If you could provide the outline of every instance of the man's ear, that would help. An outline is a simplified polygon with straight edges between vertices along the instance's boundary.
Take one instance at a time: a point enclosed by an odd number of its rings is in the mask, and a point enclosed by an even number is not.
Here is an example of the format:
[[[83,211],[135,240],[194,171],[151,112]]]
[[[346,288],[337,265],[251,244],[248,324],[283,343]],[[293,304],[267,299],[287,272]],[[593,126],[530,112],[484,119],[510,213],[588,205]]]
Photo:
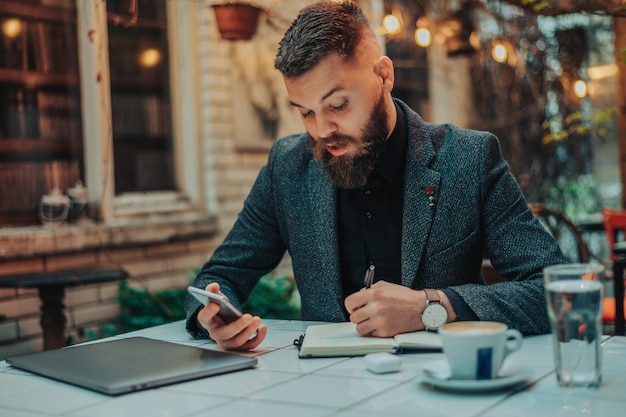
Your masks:
[[[381,78],[382,82],[383,92],[388,93],[392,91],[394,84],[394,69],[392,60],[386,56],[381,56],[377,61],[375,65],[375,71],[377,75]]]

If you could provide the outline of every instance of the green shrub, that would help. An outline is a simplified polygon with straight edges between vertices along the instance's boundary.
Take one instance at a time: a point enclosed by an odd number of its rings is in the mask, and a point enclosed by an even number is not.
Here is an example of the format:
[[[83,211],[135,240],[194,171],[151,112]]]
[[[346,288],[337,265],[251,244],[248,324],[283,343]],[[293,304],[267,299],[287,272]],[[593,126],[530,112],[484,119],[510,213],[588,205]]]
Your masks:
[[[119,285],[116,298],[120,308],[120,314],[115,322],[96,326],[79,328],[73,333],[68,334],[66,341],[68,345],[159,325],[185,319],[184,302],[187,292],[187,287],[163,290],[151,293],[147,289],[132,287],[124,280]],[[286,276],[268,274],[261,279],[242,308],[243,311],[267,319],[300,319],[300,299],[293,279]],[[197,275],[197,271],[191,271],[193,277]]]
[[[118,319],[118,323],[120,332],[126,332],[167,323],[185,318],[184,305],[184,300],[187,292],[186,288],[180,288],[164,290],[152,293],[142,288],[134,288],[129,286],[127,282],[122,282],[119,286],[118,293],[116,298],[120,306],[120,315]]]
[[[292,278],[285,276],[268,274],[261,279],[252,292],[249,298],[242,307],[243,310],[266,319],[300,319],[300,300],[295,283]]]

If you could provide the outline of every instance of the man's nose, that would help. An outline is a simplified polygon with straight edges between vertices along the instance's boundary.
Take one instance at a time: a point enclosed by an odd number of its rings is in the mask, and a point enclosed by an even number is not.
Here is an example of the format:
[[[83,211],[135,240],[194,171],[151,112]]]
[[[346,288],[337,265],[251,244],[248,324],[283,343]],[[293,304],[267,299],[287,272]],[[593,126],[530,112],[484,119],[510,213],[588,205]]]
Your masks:
[[[330,119],[322,117],[317,118],[317,129],[318,137],[322,139],[326,139],[336,132],[337,127],[335,123]]]

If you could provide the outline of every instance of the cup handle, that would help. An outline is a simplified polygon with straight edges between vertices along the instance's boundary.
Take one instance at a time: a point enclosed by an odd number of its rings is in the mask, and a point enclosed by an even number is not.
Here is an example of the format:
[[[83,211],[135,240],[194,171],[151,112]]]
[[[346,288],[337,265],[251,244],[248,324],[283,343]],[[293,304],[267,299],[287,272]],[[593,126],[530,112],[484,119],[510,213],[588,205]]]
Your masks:
[[[503,359],[507,357],[511,353],[515,352],[521,348],[523,339],[523,335],[518,330],[514,329],[508,329],[506,333],[507,335],[507,340],[505,346],[505,350]]]

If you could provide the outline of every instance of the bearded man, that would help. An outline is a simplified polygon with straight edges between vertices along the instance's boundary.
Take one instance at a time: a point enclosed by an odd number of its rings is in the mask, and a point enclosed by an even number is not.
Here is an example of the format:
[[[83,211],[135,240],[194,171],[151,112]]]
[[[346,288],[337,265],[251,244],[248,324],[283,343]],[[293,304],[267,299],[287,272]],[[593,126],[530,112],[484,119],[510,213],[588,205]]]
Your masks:
[[[497,320],[530,335],[549,331],[542,275],[544,266],[567,262],[555,241],[533,216],[500,151],[498,139],[489,133],[460,129],[452,125],[430,125],[404,103],[393,98],[394,72],[393,62],[384,55],[362,10],[351,2],[322,1],[304,8],[283,37],[274,64],[282,75],[291,105],[299,111],[306,133],[280,138],[274,145],[231,231],[199,273],[193,285],[225,296],[239,308],[262,276],[276,268],[287,250],[292,258],[294,276],[301,299],[303,320],[353,321],[359,334],[384,337],[419,330],[435,330],[446,322],[458,320]],[[260,318],[247,314],[228,324],[218,318],[219,305],[210,303],[205,307],[189,296],[186,301],[187,329],[195,338],[210,337],[225,349],[254,349],[268,333]],[[483,253],[507,281],[487,286],[481,274]],[[368,271],[375,271],[374,284],[363,286]]]

